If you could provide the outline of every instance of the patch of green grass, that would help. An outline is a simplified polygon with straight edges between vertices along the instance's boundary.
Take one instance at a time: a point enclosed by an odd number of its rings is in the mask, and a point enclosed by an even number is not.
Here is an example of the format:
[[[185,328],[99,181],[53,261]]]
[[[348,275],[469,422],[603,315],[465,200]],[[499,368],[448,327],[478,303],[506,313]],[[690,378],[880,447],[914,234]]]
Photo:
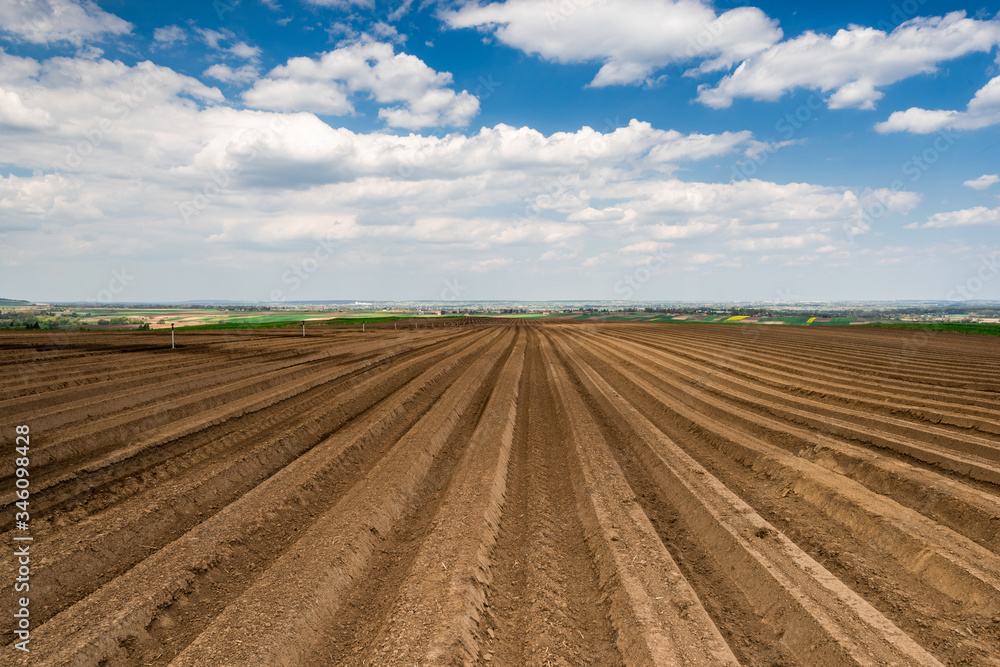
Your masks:
[[[227,319],[234,322],[245,322],[254,324],[261,323],[296,322],[301,322],[304,317],[286,314],[284,315],[251,315],[229,316]]]
[[[335,318],[327,320],[313,322],[316,324],[331,325],[343,325],[367,323],[392,322],[407,318],[389,316],[387,317],[372,317],[364,318],[360,317],[348,318]]]
[[[827,322],[814,321],[810,326],[844,326],[849,324],[854,321],[854,318],[838,318],[834,317]]]
[[[970,323],[871,323],[857,326],[888,328],[894,328],[937,331],[948,331],[982,335],[1000,336],[1000,324]]]
[[[238,321],[201,325],[179,326],[175,328],[190,331],[213,330],[256,329],[290,327],[301,327],[302,319],[289,319],[285,318],[272,321]],[[405,318],[395,317],[375,317],[363,318],[358,317],[354,318],[333,318],[326,320],[311,320],[307,322],[307,326],[322,325],[356,325],[365,323],[389,322]]]

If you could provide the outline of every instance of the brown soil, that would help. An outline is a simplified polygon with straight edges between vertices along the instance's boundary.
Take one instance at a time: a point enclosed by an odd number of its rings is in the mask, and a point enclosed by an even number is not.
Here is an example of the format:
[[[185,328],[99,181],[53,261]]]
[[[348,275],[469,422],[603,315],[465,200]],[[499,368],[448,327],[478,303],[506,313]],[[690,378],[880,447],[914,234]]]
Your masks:
[[[15,424],[31,426],[31,653],[14,650],[12,593],[4,598],[2,665],[486,665],[502,667],[676,665],[1000,665],[1000,347],[988,337],[853,328],[726,326],[469,319],[434,326],[345,330],[313,326],[305,339],[289,330],[183,333],[172,351],[167,333],[94,332],[0,334],[2,442],[12,453]],[[3,540],[16,545],[13,454],[0,466]],[[0,558],[0,579],[12,586],[18,563]]]

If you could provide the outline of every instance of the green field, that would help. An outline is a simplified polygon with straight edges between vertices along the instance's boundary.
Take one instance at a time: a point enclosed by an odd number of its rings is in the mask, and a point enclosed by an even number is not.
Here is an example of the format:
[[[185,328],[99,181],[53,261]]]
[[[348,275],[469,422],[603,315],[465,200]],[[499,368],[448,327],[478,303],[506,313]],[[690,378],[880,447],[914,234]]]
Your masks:
[[[32,328],[73,330],[80,329],[135,329],[140,326],[150,326],[152,331],[173,325],[177,328],[194,329],[231,329],[288,326],[296,326],[304,320],[314,323],[346,324],[368,322],[382,322],[411,317],[435,317],[404,310],[383,311],[327,309],[290,309],[217,308],[201,307],[189,308],[153,307],[61,306],[33,305],[29,307],[8,305],[0,321],[0,329],[23,329],[30,324]]]
[[[921,330],[955,332],[982,335],[1000,336],[1000,324],[970,323],[872,323],[860,326],[887,328],[896,328]]]
[[[304,318],[300,316],[293,318],[267,317],[258,319],[242,318],[237,320],[220,323],[184,326],[176,328],[187,330],[221,330],[244,329],[275,328],[295,326],[300,326]],[[325,325],[355,325],[397,321],[405,319],[416,319],[408,316],[360,316],[340,317],[326,319],[306,320],[306,326]]]

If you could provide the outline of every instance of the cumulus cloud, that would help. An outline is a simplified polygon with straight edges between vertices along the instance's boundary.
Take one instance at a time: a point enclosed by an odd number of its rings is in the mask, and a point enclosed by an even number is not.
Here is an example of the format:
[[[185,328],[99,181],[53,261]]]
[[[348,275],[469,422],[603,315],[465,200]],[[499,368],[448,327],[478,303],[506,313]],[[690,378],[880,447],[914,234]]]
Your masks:
[[[552,134],[503,124],[439,136],[354,131],[332,127],[310,112],[282,112],[229,107],[219,90],[150,62],[132,66],[100,59],[53,58],[41,61],[0,53],[0,85],[4,112],[23,121],[29,116],[46,121],[44,132],[24,128],[4,134],[4,159],[33,176],[5,176],[0,183],[0,215],[22,262],[83,258],[100,267],[108,256],[164,260],[144,263],[144,272],[179,262],[204,262],[212,266],[255,266],[252,274],[239,274],[260,289],[245,296],[266,299],[281,283],[264,269],[293,252],[308,252],[320,239],[337,243],[337,270],[366,269],[381,261],[433,274],[442,270],[493,272],[517,268],[518,277],[538,271],[611,272],[643,262],[652,254],[673,252],[682,257],[701,257],[726,249],[726,262],[739,262],[741,254],[803,255],[822,247],[843,247],[842,225],[863,213],[867,194],[842,187],[749,180],[725,184],[682,180],[677,166],[744,155],[761,144],[750,133],[686,134],[635,120],[610,132],[587,127]],[[907,209],[915,193],[884,197],[887,216]],[[604,253],[609,238],[622,250]],[[25,111],[15,113],[14,94]]]
[[[378,115],[390,126],[411,129],[439,126],[465,126],[479,111],[479,99],[466,91],[458,93],[448,87],[453,81],[450,73],[435,71],[417,57],[403,53],[395,53],[392,45],[364,38],[355,43],[324,54],[318,58],[299,57],[290,59],[286,64],[275,68],[243,95],[244,101],[254,108],[276,110],[300,110],[329,115],[345,115],[355,111],[351,96],[358,94],[370,96],[381,108]]]
[[[176,123],[176,115],[198,107],[198,103],[219,103],[225,100],[220,91],[170,69],[145,62],[132,66],[106,60],[58,57],[42,61],[12,55],[0,50],[0,115],[7,124],[16,124],[23,128],[45,128],[45,133],[29,133],[22,138],[15,135],[5,136],[4,147],[8,162],[51,171],[55,164],[65,164],[68,155],[98,170],[134,172],[127,156],[128,150],[137,148],[133,140],[144,141]],[[169,145],[155,147],[156,155],[169,154],[172,149]],[[171,141],[180,141],[183,136],[177,136]]]
[[[974,189],[981,190],[985,189],[998,182],[1000,182],[1000,174],[986,174],[988,175],[983,175],[975,179],[968,180],[963,182],[963,185]]]
[[[908,229],[937,229],[984,225],[1000,225],[1000,208],[990,208],[979,206],[973,208],[933,214],[925,223],[911,223],[904,227]]]
[[[567,220],[583,222],[610,222],[624,219],[626,214],[623,209],[615,207],[608,207],[600,210],[588,207],[574,211],[567,216]]]
[[[927,134],[946,129],[965,130],[972,130],[1000,124],[1000,76],[992,79],[974,95],[973,99],[969,102],[965,111],[949,110],[928,110],[916,107],[892,113],[886,121],[876,124],[875,128],[879,133],[906,132],[918,134]]]
[[[901,24],[889,33],[869,27],[851,26],[831,36],[808,31],[793,39],[782,42],[749,57],[716,85],[703,84],[699,89],[698,101],[715,108],[728,108],[736,97],[773,101],[794,89],[810,89],[830,93],[827,103],[830,108],[848,108],[872,109],[883,95],[880,88],[915,75],[936,72],[938,63],[976,52],[989,52],[1000,40],[1000,20],[985,21],[966,18],[964,12],[953,12],[941,17],[919,17]]]
[[[203,72],[204,76],[228,83],[247,83],[256,80],[259,74],[258,70],[255,66],[248,64],[235,69],[223,64],[217,64],[210,67]]]
[[[132,29],[132,24],[103,10],[90,0],[79,2],[72,0],[8,0],[0,4],[0,32],[37,44],[45,44],[57,42],[68,42],[79,46],[85,42],[111,35],[128,34]]]
[[[570,3],[553,3],[536,0],[509,0],[483,5],[469,3],[442,15],[451,28],[477,28],[490,31],[504,44],[558,63],[603,63],[590,85],[599,86],[641,83],[648,80],[656,71],[670,64],[700,60],[698,71],[712,71],[726,68],[767,48],[779,40],[782,34],[776,22],[755,7],[739,7],[718,15],[710,4],[694,0],[576,0]]]
[[[57,220],[85,221],[89,216],[100,215],[101,211],[93,203],[101,197],[98,193],[89,192],[83,179],[57,174],[46,174],[37,177],[0,176],[0,210],[8,220],[19,220],[23,223],[32,219],[40,221]],[[34,227],[30,223],[24,226],[28,228]]]
[[[47,111],[26,107],[19,93],[0,87],[0,128],[39,129],[49,126],[51,122],[51,118]]]
[[[260,160],[243,171],[245,177],[255,177],[255,183],[271,187],[287,183],[340,183],[372,178],[387,178],[403,181],[449,181],[488,173],[498,186],[523,188],[518,197],[529,201],[532,208],[565,212],[569,221],[622,220],[629,214],[612,206],[601,210],[591,209],[578,194],[590,181],[619,168],[636,171],[670,173],[677,165],[741,150],[727,135],[705,135],[717,140],[714,152],[705,150],[706,138],[690,143],[687,136],[671,130],[660,130],[636,119],[612,132],[602,133],[589,128],[547,135],[527,127],[518,128],[502,124],[467,135],[455,133],[440,137],[416,135],[400,136],[382,133],[356,133],[344,128],[332,128],[310,114],[287,115],[287,126],[254,145]],[[238,132],[226,140],[208,142],[191,160],[191,168],[208,170],[239,159]],[[239,114],[231,110],[216,110],[208,114],[213,125],[251,128],[262,122],[252,114]],[[673,163],[659,162],[659,153],[669,154]],[[478,193],[484,203],[491,194]]]

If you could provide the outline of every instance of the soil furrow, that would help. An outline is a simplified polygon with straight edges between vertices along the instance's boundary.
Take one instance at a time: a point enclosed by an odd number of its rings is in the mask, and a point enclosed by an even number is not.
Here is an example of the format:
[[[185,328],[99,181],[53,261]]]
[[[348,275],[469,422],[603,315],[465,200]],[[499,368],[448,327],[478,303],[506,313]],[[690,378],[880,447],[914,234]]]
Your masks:
[[[600,430],[573,386],[566,369],[554,359],[548,340],[543,340],[542,348],[560,403],[567,414],[575,453],[571,474],[589,544],[599,566],[602,586],[611,600],[612,622],[617,631],[617,642],[625,665],[676,664],[715,666],[738,665],[737,660],[703,607],[701,602],[658,537],[648,518],[638,505],[634,494],[600,434]]]
[[[565,413],[561,412],[546,378],[546,370],[537,342],[538,333],[532,333],[519,395],[521,406],[516,427],[508,494],[494,558],[494,578],[488,601],[480,664],[495,667],[583,667],[619,667],[623,664],[615,645],[615,632],[610,621],[611,609],[600,588],[597,570],[588,547],[571,483],[565,472],[571,465]]]
[[[321,518],[239,598],[229,605],[171,664],[178,666],[267,664],[272,665],[295,665],[302,661],[321,638],[322,628],[328,625],[341,606],[352,582],[370,565],[379,535],[386,535],[410,508],[415,495],[445,443],[491,371],[510,352],[509,346],[504,355],[492,354],[472,363],[447,399],[437,402],[370,472]]]
[[[771,363],[763,364],[759,360],[747,361],[745,354],[737,358],[731,354],[696,354],[693,350],[706,350],[705,344],[678,349],[671,345],[664,345],[663,338],[636,335],[618,340],[631,340],[675,357],[689,360],[703,368],[707,367],[764,385],[771,395],[785,395],[782,400],[794,400],[795,395],[816,399],[812,403],[842,405],[852,408],[860,408],[885,414],[919,418],[930,423],[949,423],[964,429],[970,429],[973,423],[991,426],[989,433],[1000,433],[1000,408],[995,397],[981,397],[963,396],[961,402],[950,403],[932,399],[930,392],[922,392],[921,399],[908,398],[906,403],[895,400],[891,402],[885,400],[886,387],[879,387],[879,391],[866,390],[872,384],[859,377],[845,377],[846,382],[833,382],[828,374],[815,381],[809,381],[804,377],[803,368],[796,368],[794,373],[769,370]],[[898,389],[893,389],[896,396],[900,393]]]
[[[937,660],[759,515],[667,437],[567,348],[561,348],[577,379],[604,409],[615,411],[636,436],[626,442],[645,465],[661,496],[674,506],[690,531],[696,525],[699,539],[707,553],[725,555],[733,580],[751,605],[781,637],[781,641],[802,663],[832,665],[877,665],[881,664],[940,665]]]
[[[858,483],[783,450],[741,430],[728,426],[698,407],[711,401],[703,392],[689,389],[687,400],[681,401],[654,387],[644,375],[649,375],[647,371],[634,365],[624,357],[620,357],[623,363],[631,366],[627,381],[656,402],[668,408],[678,416],[713,436],[718,446],[734,458],[773,477],[780,477],[791,491],[801,496],[836,521],[879,545],[906,570],[922,578],[930,585],[972,610],[990,616],[1000,611],[1000,557],[966,538],[889,499],[872,492]]]
[[[30,501],[15,508],[14,467],[0,466],[4,540],[27,535],[14,512],[30,513],[31,654],[14,650],[14,624],[5,622],[0,665],[106,667],[223,665],[560,667],[680,664],[809,667],[936,665],[1000,666],[1000,348],[987,337],[851,327],[776,327],[470,317],[457,321],[411,320],[396,326],[310,326],[307,338],[298,330],[180,331],[173,350],[169,332],[0,332],[0,405],[10,424],[30,424],[29,483]],[[28,567],[16,557],[0,559],[0,579],[11,581]],[[12,427],[0,437],[13,450]],[[12,595],[1,608],[12,619]]]
[[[468,440],[464,454],[454,469],[453,478],[441,500],[428,535],[424,538],[406,576],[397,588],[391,611],[376,624],[380,631],[364,652],[359,664],[388,665],[430,665],[473,664],[479,656],[479,627],[492,577],[491,557],[503,508],[515,418],[518,407],[518,387],[523,366],[525,343],[524,333],[520,335]],[[323,649],[313,654],[313,664],[331,664],[322,661]],[[353,664],[337,658],[336,664]]]

